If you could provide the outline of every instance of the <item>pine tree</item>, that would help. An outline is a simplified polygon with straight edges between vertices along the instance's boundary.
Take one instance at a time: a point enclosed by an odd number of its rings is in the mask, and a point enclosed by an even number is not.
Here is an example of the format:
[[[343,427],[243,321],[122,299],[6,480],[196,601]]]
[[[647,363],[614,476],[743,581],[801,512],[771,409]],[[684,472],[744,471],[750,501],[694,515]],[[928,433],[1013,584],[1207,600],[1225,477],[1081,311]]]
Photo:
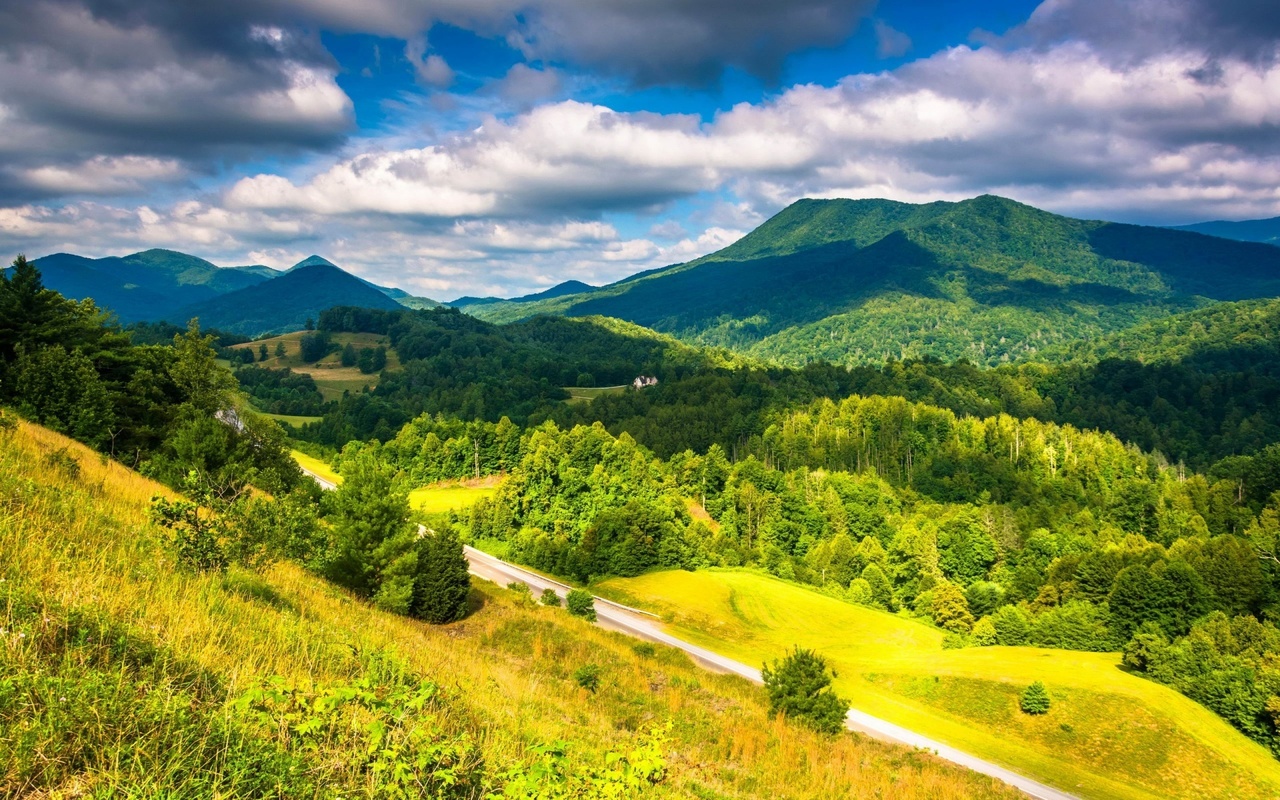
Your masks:
[[[822,733],[835,734],[842,729],[849,706],[848,702],[830,690],[831,678],[825,659],[813,651],[796,647],[779,662],[763,665],[762,677],[769,700],[771,714],[792,717]]]
[[[1025,714],[1040,715],[1047,713],[1051,705],[1051,698],[1046,688],[1042,682],[1036,681],[1026,688],[1020,696],[1020,707]]]
[[[410,615],[435,624],[444,624],[462,619],[466,612],[470,581],[467,562],[462,545],[452,527],[446,525],[438,531],[428,531],[417,540],[417,570],[414,581]]]

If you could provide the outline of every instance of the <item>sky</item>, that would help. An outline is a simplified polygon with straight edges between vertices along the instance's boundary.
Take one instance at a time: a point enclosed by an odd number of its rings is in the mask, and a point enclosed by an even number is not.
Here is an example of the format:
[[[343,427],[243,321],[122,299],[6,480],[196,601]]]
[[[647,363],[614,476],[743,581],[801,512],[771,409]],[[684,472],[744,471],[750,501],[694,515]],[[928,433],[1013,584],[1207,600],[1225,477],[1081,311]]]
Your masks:
[[[223,265],[260,264],[284,268],[314,252],[365,278],[442,301],[465,295],[515,296],[573,279],[599,284],[715,251],[801,197],[955,201],[989,192],[1072,216],[1154,224],[1280,216],[1280,5],[1274,0],[989,0],[979,3],[933,0],[123,0],[28,0],[0,4],[0,253],[118,255],[154,247],[182,250]]]

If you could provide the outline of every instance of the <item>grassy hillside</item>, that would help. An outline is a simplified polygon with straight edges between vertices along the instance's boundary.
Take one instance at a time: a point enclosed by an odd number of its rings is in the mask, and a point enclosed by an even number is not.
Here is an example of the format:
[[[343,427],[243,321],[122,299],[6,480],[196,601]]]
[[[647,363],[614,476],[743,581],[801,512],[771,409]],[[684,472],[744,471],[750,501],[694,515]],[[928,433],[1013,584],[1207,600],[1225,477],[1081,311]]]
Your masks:
[[[733,245],[695,261],[643,274],[587,294],[530,302],[473,306],[469,310],[482,318],[506,322],[538,313],[614,316],[701,343],[720,345],[789,365],[820,358],[843,364],[873,363],[892,358],[932,356],[990,365],[1029,358],[1046,347],[1093,337],[1211,301],[1280,296],[1280,250],[1253,243],[1230,241],[1184,231],[1071,219],[997,197],[985,196],[961,202],[915,205],[877,200],[800,200]]]
[[[24,424],[0,437],[0,739],[0,796],[268,797],[390,796],[396,774],[429,781],[404,785],[414,795],[434,785],[443,797],[475,797],[540,763],[576,776],[602,769],[608,752],[629,753],[652,725],[672,724],[668,741],[658,748],[667,768],[660,785],[625,796],[724,798],[826,797],[1013,798],[1012,790],[924,755],[846,735],[831,741],[766,716],[758,690],[741,681],[697,671],[678,653],[645,650],[554,609],[522,607],[513,593],[486,584],[475,588],[472,614],[461,623],[439,628],[376,611],[293,566],[283,563],[264,574],[192,575],[176,570],[161,532],[147,521],[148,498],[166,490],[49,431]],[[601,666],[600,690],[591,694],[571,680],[572,671],[586,662]],[[420,703],[406,714],[398,698]]]
[[[378,289],[332,265],[314,263],[292,269],[282,276],[181,309],[178,313],[182,319],[198,317],[203,326],[253,336],[302,329],[307,319],[316,320],[325,309],[337,306],[354,306],[377,309],[400,309],[401,305]]]
[[[1217,716],[1168,688],[1120,670],[1119,655],[1019,647],[942,649],[942,631],[888,613],[849,604],[774,578],[746,571],[675,571],[607,581],[598,590],[621,601],[663,614],[675,634],[752,665],[773,659],[793,644],[814,648],[830,659],[837,672],[836,688],[857,708],[1011,767],[1051,784],[1090,798],[1264,798],[1280,793],[1280,763]],[[1053,707],[1044,717],[1030,717],[1018,711],[1018,693],[1035,680],[1043,681],[1053,697]]]
[[[268,357],[266,361],[255,361],[253,365],[271,369],[289,369],[293,372],[311,376],[325,401],[340,399],[346,391],[357,393],[378,386],[380,373],[362,374],[357,367],[344,367],[341,362],[341,349],[350,344],[358,349],[384,346],[388,348],[386,370],[395,371],[401,369],[400,361],[388,338],[383,335],[362,333],[332,333],[330,339],[339,349],[314,362],[308,363],[301,359],[300,341],[306,331],[296,331],[235,346],[231,349],[251,351],[257,356],[263,344],[267,347]],[[285,356],[275,355],[277,344],[284,344]]]

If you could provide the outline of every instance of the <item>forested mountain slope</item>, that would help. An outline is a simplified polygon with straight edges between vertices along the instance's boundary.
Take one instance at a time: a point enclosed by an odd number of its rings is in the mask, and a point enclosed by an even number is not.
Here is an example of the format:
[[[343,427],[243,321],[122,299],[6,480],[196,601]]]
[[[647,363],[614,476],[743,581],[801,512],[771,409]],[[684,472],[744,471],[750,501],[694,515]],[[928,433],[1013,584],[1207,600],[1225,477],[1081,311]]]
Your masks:
[[[1178,230],[1192,231],[1208,235],[1244,241],[1260,242],[1280,246],[1280,217],[1263,219],[1238,221],[1214,221],[1198,223],[1177,227]]]
[[[537,313],[596,314],[622,318],[694,341],[716,344],[795,365],[819,358],[842,364],[876,363],[890,357],[932,356],[991,364],[1029,358],[1043,347],[1093,336],[1215,300],[1280,296],[1280,249],[1181,231],[1067,218],[991,195],[961,202],[915,205],[878,200],[801,200],[731,246],[698,260],[637,276],[584,295],[535,302],[475,307],[472,313],[495,320],[515,319]]]

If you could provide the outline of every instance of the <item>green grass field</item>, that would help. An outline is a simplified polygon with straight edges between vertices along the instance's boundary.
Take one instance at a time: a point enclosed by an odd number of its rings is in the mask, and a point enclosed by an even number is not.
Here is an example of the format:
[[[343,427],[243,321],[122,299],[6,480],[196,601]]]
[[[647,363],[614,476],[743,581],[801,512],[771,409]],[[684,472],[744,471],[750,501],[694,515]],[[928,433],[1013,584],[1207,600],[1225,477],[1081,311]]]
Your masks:
[[[621,394],[628,388],[626,385],[610,387],[562,387],[571,395],[565,402],[572,404],[581,403],[589,403],[599,396]]]
[[[301,331],[234,346],[234,349],[248,349],[257,354],[261,345],[266,345],[269,356],[267,360],[254,363],[265,368],[278,369],[288,368],[295,372],[309,374],[313,379],[325,401],[340,399],[345,391],[360,392],[366,387],[375,387],[378,383],[378,374],[362,374],[357,367],[342,367],[340,352],[331,353],[314,363],[303,362],[300,355],[300,339],[306,333]],[[400,368],[399,359],[386,336],[366,333],[335,333],[329,338],[341,348],[349,343],[358,348],[388,347],[386,370],[394,371]],[[285,356],[275,356],[277,342],[285,345]]]
[[[410,493],[409,498],[410,506],[415,510],[430,513],[436,513],[467,508],[482,498],[492,496],[496,491],[496,486],[473,487],[457,485],[439,485],[420,488]]]
[[[776,658],[794,644],[814,648],[828,658],[837,673],[836,687],[855,707],[1087,798],[1272,798],[1280,796],[1280,762],[1208,710],[1168,688],[1120,670],[1119,655],[1018,647],[942,649],[942,632],[927,625],[884,612],[856,606],[768,576],[745,571],[659,572],[631,579],[610,579],[596,588],[600,594],[662,614],[674,634],[754,666]],[[1018,692],[1037,679],[1046,683],[1054,705],[1042,718],[1025,715],[1018,710]]]

